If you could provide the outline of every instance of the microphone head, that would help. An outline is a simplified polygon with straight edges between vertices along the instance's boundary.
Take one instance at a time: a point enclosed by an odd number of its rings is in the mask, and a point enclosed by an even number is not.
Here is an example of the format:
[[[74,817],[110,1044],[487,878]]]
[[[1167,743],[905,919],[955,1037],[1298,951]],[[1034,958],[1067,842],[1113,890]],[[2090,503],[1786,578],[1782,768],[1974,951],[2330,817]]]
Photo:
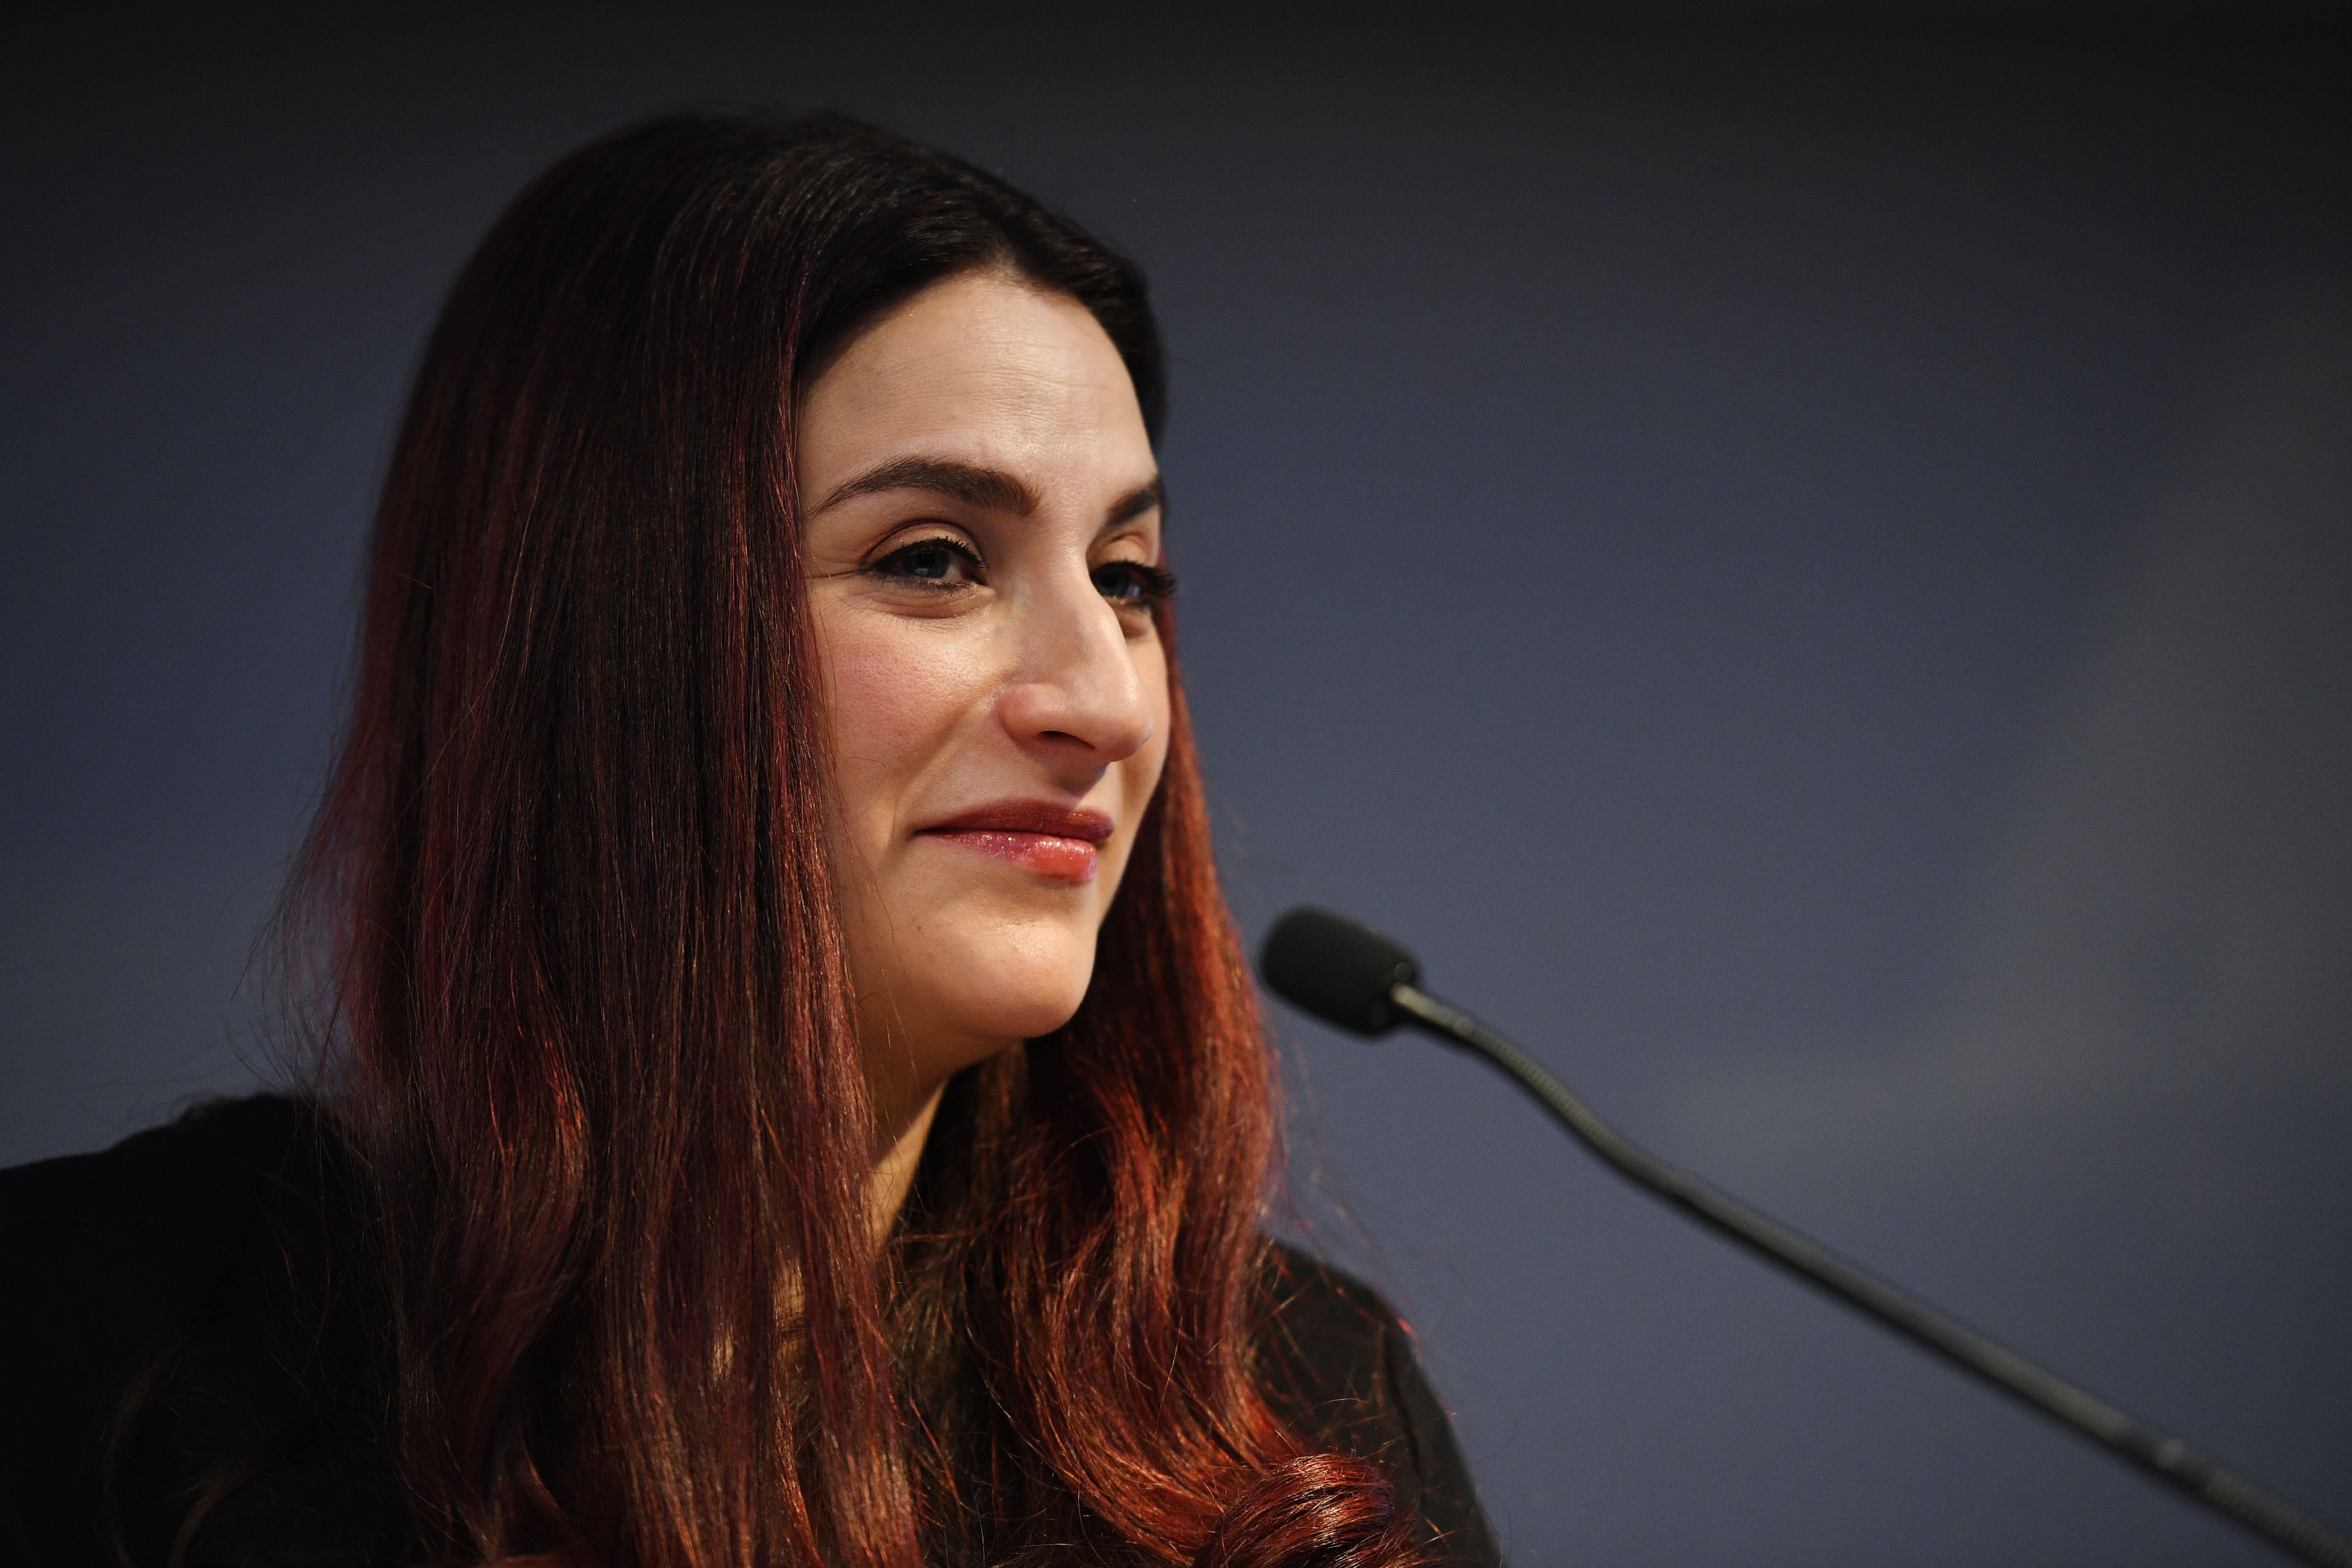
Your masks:
[[[1279,996],[1328,1023],[1370,1037],[1385,1034],[1398,1022],[1390,996],[1393,985],[1417,982],[1418,965],[1410,954],[1388,938],[1333,912],[1302,906],[1277,920],[1261,947],[1259,967],[1264,982]]]

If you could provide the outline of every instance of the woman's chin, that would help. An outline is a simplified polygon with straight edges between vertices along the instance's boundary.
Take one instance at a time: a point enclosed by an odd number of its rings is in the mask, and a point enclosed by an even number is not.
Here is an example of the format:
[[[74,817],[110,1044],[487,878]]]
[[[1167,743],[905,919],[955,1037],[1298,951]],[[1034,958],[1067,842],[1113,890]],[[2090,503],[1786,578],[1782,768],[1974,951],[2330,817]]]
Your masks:
[[[963,1027],[957,1032],[968,1034],[976,1043],[993,1041],[1001,1046],[1053,1033],[1069,1021],[1084,999],[1086,986],[1083,978],[1076,983],[1045,984],[1032,988],[991,984],[983,994],[960,998],[952,1012]]]
[[[974,1035],[1005,1040],[1029,1039],[1059,1029],[1077,1011],[1091,980],[1097,942],[1091,922],[1052,917],[973,922],[979,928],[958,931],[933,927],[924,980],[941,1016]]]
[[[875,985],[859,1004],[869,1050],[886,1049],[896,1062],[894,1076],[911,1070],[916,1079],[932,1085],[1021,1041],[1051,1034],[1067,1023],[1084,1001],[1092,975],[1096,945],[1091,921],[1006,917],[1002,910],[971,910],[983,918],[958,920],[953,910],[935,912],[898,942],[896,977]]]

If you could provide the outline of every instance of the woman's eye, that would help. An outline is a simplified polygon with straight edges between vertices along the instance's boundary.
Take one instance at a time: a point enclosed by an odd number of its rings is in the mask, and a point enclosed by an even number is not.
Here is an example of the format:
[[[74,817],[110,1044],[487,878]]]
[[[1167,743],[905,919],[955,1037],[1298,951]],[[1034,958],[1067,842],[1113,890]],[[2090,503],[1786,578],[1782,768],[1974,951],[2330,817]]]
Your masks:
[[[1139,563],[1116,561],[1093,569],[1092,581],[1105,598],[1120,606],[1151,606],[1166,599],[1173,593],[1175,584],[1172,576],[1161,569]]]
[[[976,552],[959,539],[935,538],[906,545],[879,559],[869,570],[883,577],[938,586],[956,586],[979,582],[982,563]]]

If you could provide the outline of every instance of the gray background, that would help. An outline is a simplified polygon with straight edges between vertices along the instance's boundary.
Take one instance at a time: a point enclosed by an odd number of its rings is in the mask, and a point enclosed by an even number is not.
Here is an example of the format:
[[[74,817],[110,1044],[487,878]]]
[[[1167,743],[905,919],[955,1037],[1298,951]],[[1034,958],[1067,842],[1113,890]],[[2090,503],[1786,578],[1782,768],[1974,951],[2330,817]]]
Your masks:
[[[507,196],[555,154],[639,111],[711,100],[838,105],[953,148],[1070,208],[1147,265],[1175,357],[1170,475],[1188,668],[1237,907],[1253,931],[1301,898],[1358,911],[1417,948],[1433,984],[1515,1034],[1634,1135],[2352,1525],[2352,205],[2342,39],[2300,23],[1895,11],[1602,22],[1413,7],[1299,15],[593,13],[486,24],[403,9],[325,23],[100,15],[77,36],[11,40],[0,129],[0,1163],[101,1145],[258,1061],[248,958],[332,734],[359,540],[405,374],[446,281]],[[1300,1224],[1404,1305],[1520,1563],[2253,1563],[2264,1553],[1614,1185],[1475,1063],[1404,1040],[1366,1047],[1288,1019]]]

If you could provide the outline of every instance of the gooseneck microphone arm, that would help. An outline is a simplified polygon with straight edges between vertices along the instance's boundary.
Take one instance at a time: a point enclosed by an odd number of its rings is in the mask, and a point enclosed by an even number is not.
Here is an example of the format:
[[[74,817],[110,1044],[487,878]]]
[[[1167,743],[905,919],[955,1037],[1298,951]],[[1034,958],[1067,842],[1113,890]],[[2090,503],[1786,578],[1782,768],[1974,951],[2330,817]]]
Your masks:
[[[1483,1058],[1513,1078],[1557,1118],[1578,1141],[1612,1169],[1707,1227],[1939,1357],[2064,1426],[2304,1561],[2326,1568],[2352,1568],[2352,1543],[2271,1492],[1906,1293],[1705,1182],[1664,1162],[1621,1135],[1518,1047],[1473,1016],[1417,989],[1418,968],[1409,954],[1386,938],[1326,911],[1301,909],[1277,921],[1262,952],[1261,971],[1274,991],[1320,1018],[1360,1034],[1379,1035],[1404,1021]]]

